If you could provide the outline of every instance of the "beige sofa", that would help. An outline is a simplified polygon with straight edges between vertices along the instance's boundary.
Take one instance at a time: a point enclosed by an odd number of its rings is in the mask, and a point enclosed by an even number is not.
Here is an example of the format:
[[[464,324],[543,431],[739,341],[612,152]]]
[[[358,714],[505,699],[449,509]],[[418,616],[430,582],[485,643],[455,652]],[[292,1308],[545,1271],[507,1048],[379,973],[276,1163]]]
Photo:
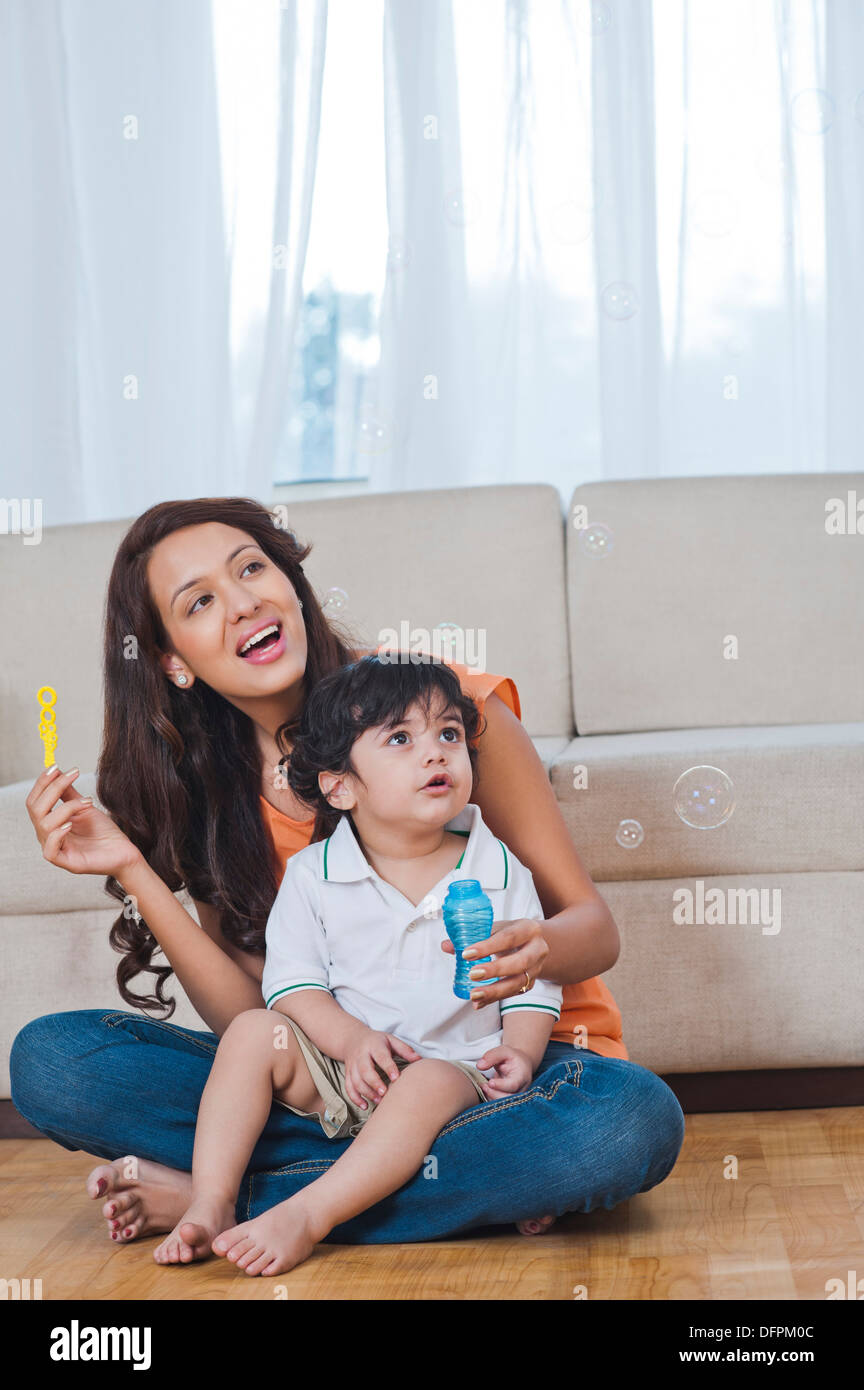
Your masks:
[[[862,935],[864,920],[864,535],[826,530],[831,499],[864,498],[864,473],[622,481],[581,485],[564,517],[556,489],[543,485],[493,486],[299,502],[288,509],[292,530],[315,543],[305,569],[320,595],[335,586],[349,594],[344,616],[365,642],[407,621],[411,630],[451,623],[486,634],[486,668],[513,676],[520,691],[525,725],[543,759],[574,842],[619,925],[623,950],[606,979],[622,1011],[630,1057],[660,1073],[860,1066],[864,1059]],[[44,862],[24,808],[24,796],[43,765],[35,691],[46,682],[58,688],[58,762],[82,767],[81,790],[93,791],[101,718],[101,621],[106,579],[125,521],[47,529],[38,545],[0,536],[4,666],[0,680],[0,971],[3,981],[0,1096],[9,1097],[7,1058],[14,1034],[29,1019],[49,1011],[119,1005],[107,932],[117,909],[96,878],[69,876]],[[717,829],[690,828],[674,810],[673,788],[681,773],[700,765],[719,767],[734,784],[735,812]],[[699,901],[722,904],[749,903],[750,918],[731,925],[699,920]],[[622,820],[638,820],[645,834],[640,844],[620,844],[615,834]],[[177,1023],[204,1027],[175,981]],[[676,921],[676,905],[691,891],[696,921]],[[779,906],[759,917],[755,904]]]

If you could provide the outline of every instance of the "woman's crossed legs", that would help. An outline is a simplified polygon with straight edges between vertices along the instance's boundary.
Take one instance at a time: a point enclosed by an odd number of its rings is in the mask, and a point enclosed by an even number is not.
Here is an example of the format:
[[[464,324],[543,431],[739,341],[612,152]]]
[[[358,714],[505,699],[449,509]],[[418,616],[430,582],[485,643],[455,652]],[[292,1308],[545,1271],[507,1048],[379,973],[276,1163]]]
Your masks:
[[[327,1240],[350,1244],[426,1241],[539,1216],[608,1208],[662,1182],[673,1168],[683,1140],[684,1118],[674,1094],[659,1077],[642,1066],[552,1041],[528,1091],[477,1107],[447,1122],[430,1147],[430,1161],[397,1191],[332,1232]],[[43,1015],[25,1026],[14,1039],[10,1061],[13,1100],[21,1115],[62,1147],[102,1156],[106,1161],[87,1178],[87,1195],[99,1202],[114,1239],[125,1241],[172,1230],[189,1206],[196,1116],[219,1041],[217,1036],[138,1013],[93,1009]],[[274,1104],[245,1173],[233,1219],[243,1223],[295,1195],[328,1170],[354,1140],[329,1140],[318,1121]]]

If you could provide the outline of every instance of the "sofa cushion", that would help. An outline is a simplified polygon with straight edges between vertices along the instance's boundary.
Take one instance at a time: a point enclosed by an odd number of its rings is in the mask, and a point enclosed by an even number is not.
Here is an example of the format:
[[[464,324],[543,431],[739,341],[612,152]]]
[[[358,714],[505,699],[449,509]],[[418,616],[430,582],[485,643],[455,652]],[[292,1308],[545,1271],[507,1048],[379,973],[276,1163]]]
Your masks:
[[[848,722],[864,720],[864,535],[826,531],[826,505],[834,498],[850,514],[847,494],[864,502],[864,473],[665,478],[589,483],[573,492],[567,530],[567,571],[575,727],[581,735],[719,726]],[[574,507],[585,507],[589,524],[608,526],[611,538],[571,523],[583,520]]]
[[[685,730],[578,737],[553,762],[549,778],[581,859],[595,881],[667,878],[673,875],[848,870],[864,870],[864,723]],[[673,806],[673,787],[683,771],[704,765],[720,768],[731,779],[736,800],[731,818],[715,829],[693,828],[680,819]],[[641,844],[622,848],[615,835],[622,820],[638,820],[645,834]]]
[[[864,918],[864,873],[781,874],[597,884],[620,928],[622,947],[617,963],[604,977],[620,1009],[630,1059],[659,1072],[678,1072],[773,1068],[861,1066],[862,1050],[861,1000],[850,974],[860,957],[861,922]],[[700,880],[705,892],[756,889],[780,904],[779,932],[753,921],[712,925],[674,921],[675,892],[688,888],[698,901]]]

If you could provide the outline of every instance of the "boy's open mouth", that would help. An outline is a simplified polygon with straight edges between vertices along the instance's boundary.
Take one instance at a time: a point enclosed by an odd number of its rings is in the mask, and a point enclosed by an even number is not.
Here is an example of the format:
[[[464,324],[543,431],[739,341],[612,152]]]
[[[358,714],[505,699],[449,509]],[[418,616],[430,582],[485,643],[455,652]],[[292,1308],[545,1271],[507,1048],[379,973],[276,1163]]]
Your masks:
[[[441,786],[448,787],[452,786],[452,781],[446,774],[438,774],[427,782],[422,789],[426,789],[430,787]]]
[[[280,640],[282,629],[281,623],[274,622],[263,626],[238,647],[237,654],[244,659],[253,654],[257,655],[266,651],[275,645]]]

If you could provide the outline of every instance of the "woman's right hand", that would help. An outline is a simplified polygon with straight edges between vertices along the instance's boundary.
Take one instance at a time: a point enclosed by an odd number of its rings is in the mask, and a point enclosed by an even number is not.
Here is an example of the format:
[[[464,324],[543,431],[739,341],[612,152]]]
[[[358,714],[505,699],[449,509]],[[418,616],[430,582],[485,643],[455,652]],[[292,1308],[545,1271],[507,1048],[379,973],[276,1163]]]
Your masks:
[[[108,875],[121,879],[123,873],[142,860],[141,853],[105,812],[95,807],[91,798],[82,798],[72,785],[81,772],[76,767],[63,775],[57,767],[44,771],[36,780],[25,802],[46,860],[72,873]]]

